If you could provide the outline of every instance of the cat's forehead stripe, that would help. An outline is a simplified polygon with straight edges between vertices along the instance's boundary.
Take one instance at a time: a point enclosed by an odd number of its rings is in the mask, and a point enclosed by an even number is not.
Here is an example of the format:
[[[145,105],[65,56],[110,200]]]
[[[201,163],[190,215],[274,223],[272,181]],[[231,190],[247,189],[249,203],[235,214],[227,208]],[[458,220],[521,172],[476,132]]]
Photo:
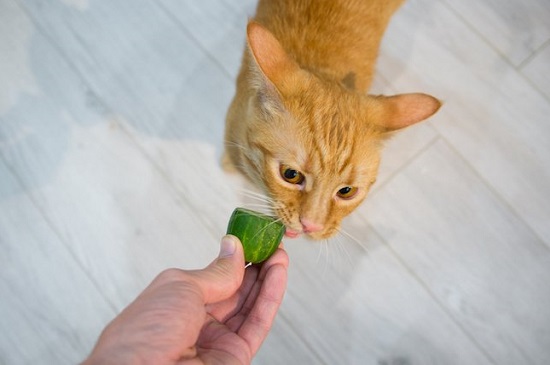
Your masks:
[[[346,167],[350,166],[355,145],[354,131],[352,129],[352,124],[346,117],[336,111],[329,120],[330,126],[331,127],[327,128],[328,132],[325,138],[325,142],[328,147],[329,153],[332,157],[332,170],[340,175],[344,174]]]
[[[325,160],[325,155],[329,152],[321,146],[322,141],[318,137],[318,133],[317,131],[318,125],[313,118],[308,118],[308,122],[307,124],[309,129],[312,152],[318,159],[321,165],[321,166],[325,166],[326,161]],[[307,164],[311,163],[309,160]],[[311,155],[309,159],[312,159]]]
[[[318,169],[326,171],[330,171],[334,174],[340,174],[351,159],[351,149],[354,148],[348,144],[353,143],[353,139],[349,140],[349,131],[344,131],[338,124],[337,117],[337,113],[333,113],[329,118],[321,113],[312,111],[311,115],[307,115],[303,122],[307,129],[304,131],[307,137],[303,147],[306,152],[307,158],[303,163],[303,169],[309,172]]]

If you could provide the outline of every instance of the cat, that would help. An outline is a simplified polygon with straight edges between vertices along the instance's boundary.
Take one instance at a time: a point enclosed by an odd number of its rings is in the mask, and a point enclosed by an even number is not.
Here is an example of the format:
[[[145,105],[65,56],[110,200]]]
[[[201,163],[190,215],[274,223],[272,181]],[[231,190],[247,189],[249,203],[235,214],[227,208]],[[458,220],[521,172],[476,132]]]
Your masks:
[[[420,93],[385,96],[368,95],[381,39],[392,14],[399,8],[403,0],[259,0],[255,18],[249,21],[246,32],[246,46],[237,83],[237,91],[227,111],[223,168],[238,170],[264,191],[270,199],[273,211],[287,227],[286,237],[296,237],[302,234],[314,240],[326,239],[339,232],[342,219],[353,211],[366,197],[377,176],[383,142],[392,132],[422,121],[434,114],[442,105],[435,97]]]

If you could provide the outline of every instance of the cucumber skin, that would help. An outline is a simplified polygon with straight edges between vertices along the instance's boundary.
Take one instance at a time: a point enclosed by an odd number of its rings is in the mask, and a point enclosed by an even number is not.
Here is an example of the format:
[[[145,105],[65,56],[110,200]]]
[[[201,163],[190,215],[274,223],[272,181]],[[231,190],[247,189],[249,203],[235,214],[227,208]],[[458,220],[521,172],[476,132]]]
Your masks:
[[[285,226],[275,218],[267,215],[242,208],[236,208],[233,212],[229,221],[227,230],[227,234],[232,234],[240,239],[245,253],[245,261],[253,264],[260,263],[266,260],[275,252],[279,245],[285,232]]]

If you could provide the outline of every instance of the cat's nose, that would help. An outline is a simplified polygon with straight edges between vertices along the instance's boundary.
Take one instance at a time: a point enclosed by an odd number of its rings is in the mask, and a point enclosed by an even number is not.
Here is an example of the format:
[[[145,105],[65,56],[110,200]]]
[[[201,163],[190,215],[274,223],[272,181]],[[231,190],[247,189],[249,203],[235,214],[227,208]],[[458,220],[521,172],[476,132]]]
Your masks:
[[[312,233],[322,231],[324,227],[323,226],[322,224],[316,223],[310,220],[305,218],[301,218],[300,221],[302,225],[304,233]]]

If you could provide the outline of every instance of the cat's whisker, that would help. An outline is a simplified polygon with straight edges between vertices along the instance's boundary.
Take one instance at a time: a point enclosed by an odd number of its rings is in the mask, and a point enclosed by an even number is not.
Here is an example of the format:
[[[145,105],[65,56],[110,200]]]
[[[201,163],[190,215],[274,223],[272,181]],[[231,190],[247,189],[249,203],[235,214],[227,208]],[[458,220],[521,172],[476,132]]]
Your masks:
[[[247,202],[243,204],[249,207],[256,207],[260,208],[269,209],[272,207],[269,203],[259,202]]]
[[[263,204],[259,204],[247,203],[242,205],[244,206],[244,208],[257,211],[268,215],[272,215],[272,207],[268,205]]]
[[[323,243],[322,241],[319,245],[319,248],[316,260],[316,264],[318,265],[321,257],[322,256],[323,248]]]
[[[250,207],[255,206],[260,208],[269,211],[269,214],[274,214],[277,209],[285,208],[283,204],[272,199],[272,198],[261,193],[245,189],[242,189],[241,191],[245,197],[258,201],[244,204]]]
[[[323,252],[325,253],[325,258],[324,263],[323,270],[321,275],[324,276],[326,273],[328,267],[329,253],[329,249],[328,240],[323,240],[325,241],[320,242],[320,251],[319,258],[321,257]]]
[[[259,203],[264,203],[267,205],[272,205],[273,201],[268,197],[262,194],[258,193],[245,189],[240,189],[241,192],[245,198],[251,199]]]
[[[240,190],[242,191],[242,192],[251,196],[253,196],[265,199],[269,199],[269,197],[267,196],[262,192],[257,191],[244,188]]]
[[[352,235],[341,228],[335,230],[342,234],[352,241],[357,244],[368,253],[369,251],[369,250],[365,244],[356,238]]]
[[[247,166],[241,163],[239,164],[234,165],[237,170],[245,171],[249,168]]]
[[[273,203],[273,199],[272,199],[269,197],[260,193],[244,189],[243,188],[242,193],[246,196],[255,199],[270,203]]]
[[[346,266],[351,266],[353,262],[353,261],[349,252],[346,246],[346,242],[341,240],[339,236],[335,236],[336,242],[336,247],[338,248],[340,253],[344,252],[343,253],[344,258],[345,256],[345,261],[346,261],[348,265]],[[342,265],[338,265],[339,268]]]
[[[339,264],[340,263],[343,256],[342,252],[342,248],[339,241],[336,238],[329,243],[334,247],[333,267],[339,267],[338,263]]]
[[[273,215],[275,211],[273,204],[266,202],[258,201],[260,202],[253,201],[249,201],[251,202],[246,202],[242,205],[250,209],[260,209],[263,213]]]
[[[245,146],[232,141],[227,141],[226,139],[225,144],[226,148],[227,146],[236,147],[243,150],[248,150],[248,147]]]
[[[247,198],[256,202],[270,204],[272,203],[269,199],[263,198],[259,196],[254,196],[247,193],[243,192],[243,197]]]

